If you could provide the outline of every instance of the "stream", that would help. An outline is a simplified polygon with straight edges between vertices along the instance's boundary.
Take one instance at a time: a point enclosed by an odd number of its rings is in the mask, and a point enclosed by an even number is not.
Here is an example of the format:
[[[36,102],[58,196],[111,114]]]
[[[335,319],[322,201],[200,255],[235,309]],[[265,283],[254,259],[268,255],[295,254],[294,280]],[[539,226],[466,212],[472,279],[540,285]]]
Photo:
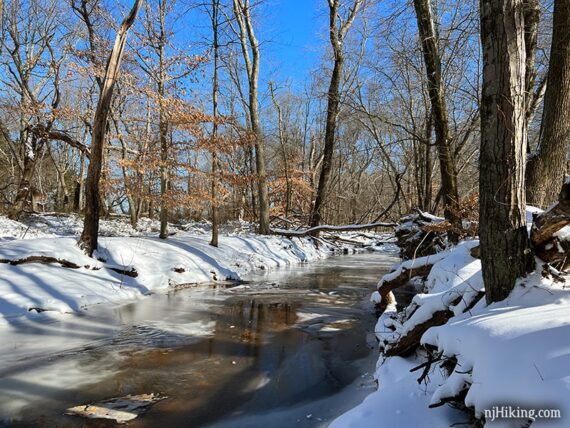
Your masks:
[[[364,399],[375,387],[372,376],[377,356],[373,330],[375,322],[373,307],[368,298],[378,280],[398,259],[390,253],[372,252],[346,256],[337,256],[305,265],[251,274],[246,283],[238,286],[214,284],[184,288],[164,294],[157,294],[123,306],[93,306],[81,314],[67,315],[53,321],[27,319],[16,322],[0,334],[0,426],[99,427],[116,426],[114,421],[85,419],[64,414],[66,408],[130,394],[159,393],[168,397],[152,406],[145,414],[128,423],[133,427],[194,427],[205,426],[228,427],[314,427],[323,426]]]

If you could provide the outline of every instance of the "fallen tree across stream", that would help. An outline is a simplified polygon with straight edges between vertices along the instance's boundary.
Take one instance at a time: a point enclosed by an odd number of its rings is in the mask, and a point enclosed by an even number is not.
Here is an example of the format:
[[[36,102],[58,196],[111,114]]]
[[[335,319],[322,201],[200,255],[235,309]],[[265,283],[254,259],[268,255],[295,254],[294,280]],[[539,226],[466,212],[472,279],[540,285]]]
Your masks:
[[[290,230],[286,229],[270,229],[273,234],[289,237],[301,237],[315,235],[321,232],[340,232],[373,229],[381,227],[388,228],[393,228],[399,225],[396,223],[376,222],[378,223],[363,224],[345,225],[336,226],[334,225],[322,225],[305,229]]]

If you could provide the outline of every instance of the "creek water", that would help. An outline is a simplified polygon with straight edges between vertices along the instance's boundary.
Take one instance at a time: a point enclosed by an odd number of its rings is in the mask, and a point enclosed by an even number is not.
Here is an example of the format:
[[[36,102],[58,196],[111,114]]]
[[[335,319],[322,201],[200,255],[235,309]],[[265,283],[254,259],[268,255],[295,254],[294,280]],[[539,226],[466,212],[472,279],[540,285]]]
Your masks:
[[[106,420],[88,420],[64,414],[66,408],[130,394],[159,393],[169,397],[153,405],[145,414],[128,423],[134,427],[194,427],[205,426],[240,427],[323,426],[361,400],[375,388],[372,375],[377,354],[373,332],[375,317],[368,298],[378,279],[398,259],[387,253],[373,252],[347,256],[336,256],[315,263],[251,275],[246,284],[237,287],[217,284],[182,289],[165,294],[156,294],[131,304],[114,307],[93,307],[79,315],[68,315],[57,321],[45,322],[28,320],[16,323],[0,335],[0,425],[61,427],[90,426],[115,426],[114,422]]]

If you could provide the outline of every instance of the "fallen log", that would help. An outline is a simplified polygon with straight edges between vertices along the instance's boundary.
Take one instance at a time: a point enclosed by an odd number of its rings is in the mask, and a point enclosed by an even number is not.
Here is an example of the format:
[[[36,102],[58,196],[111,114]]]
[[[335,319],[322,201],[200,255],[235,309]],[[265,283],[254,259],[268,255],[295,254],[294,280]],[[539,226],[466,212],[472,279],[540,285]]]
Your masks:
[[[566,226],[570,225],[570,180],[564,183],[561,190],[558,203],[545,212],[535,216],[531,230],[531,243],[536,255],[545,262],[553,266],[558,270],[563,270],[570,266],[570,242],[559,238],[556,233]]]
[[[6,263],[12,265],[18,265],[32,263],[55,264],[59,264],[63,267],[75,269],[82,267],[72,262],[66,260],[48,256],[30,256],[20,259],[11,260],[7,259],[0,259],[0,263]]]
[[[442,325],[446,323],[453,316],[453,312],[447,309],[447,310],[438,311],[434,312],[431,318],[422,323],[416,325],[406,334],[400,337],[398,341],[384,348],[384,355],[388,357],[395,356],[406,356],[413,352],[419,345],[422,336],[429,328]]]
[[[420,344],[421,338],[423,335],[429,328],[439,326],[444,324],[455,315],[450,309],[435,311],[429,319],[421,323],[417,324],[409,331],[404,335],[400,336],[397,341],[389,344],[384,347],[384,354],[387,356],[407,356],[417,348]],[[483,292],[479,292],[475,298],[473,299],[464,312],[468,312],[483,298],[484,294]],[[451,306],[457,305],[464,297],[460,296],[452,302]]]
[[[128,276],[134,278],[138,277],[138,272],[133,268],[125,269],[117,267],[104,267],[106,268],[122,275]]]
[[[397,227],[398,223],[392,223],[378,222],[376,223],[335,226],[333,225],[323,225],[301,230],[273,229],[270,231],[274,234],[290,237],[301,237],[315,235],[321,232],[339,232],[372,229],[381,227],[388,228]]]
[[[377,304],[376,309],[377,313],[383,313],[389,304],[395,303],[395,298],[392,291],[407,284],[413,277],[421,277],[424,279],[428,276],[433,266],[433,263],[410,268],[402,268],[400,274],[391,280],[383,281],[377,290],[381,298],[380,303]]]
[[[0,263],[3,263],[13,265],[18,265],[34,263],[47,264],[58,264],[65,268],[76,269],[82,268],[81,266],[70,261],[49,256],[38,256],[34,255],[19,259],[0,259]],[[103,268],[116,272],[123,275],[135,278],[138,277],[138,272],[133,268],[123,268],[115,266],[103,266]],[[84,268],[92,270],[99,270],[99,267],[85,265]]]

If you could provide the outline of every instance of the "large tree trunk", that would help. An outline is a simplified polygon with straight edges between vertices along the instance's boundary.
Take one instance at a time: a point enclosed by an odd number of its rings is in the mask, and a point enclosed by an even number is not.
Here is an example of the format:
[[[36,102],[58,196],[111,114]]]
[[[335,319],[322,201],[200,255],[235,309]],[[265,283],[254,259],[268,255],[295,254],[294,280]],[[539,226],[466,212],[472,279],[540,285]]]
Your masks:
[[[459,201],[456,164],[454,154],[450,144],[449,127],[441,68],[441,60],[438,47],[438,40],[434,25],[430,2],[430,0],[414,0],[414,4],[426,71],[428,83],[428,90],[430,99],[436,138],[436,146],[439,160],[442,185],[442,193],[445,217],[451,224],[459,224],[457,205]],[[458,239],[453,233],[450,237],[454,242]]]
[[[526,227],[524,181],[527,136],[524,111],[525,105],[525,54],[522,0],[480,0],[481,34],[483,57],[483,76],[481,118],[480,179],[480,224],[479,228],[482,269],[487,301],[489,303],[505,299],[514,287],[516,279],[522,277],[532,268],[533,260]]]
[[[108,60],[99,99],[94,118],[90,161],[85,186],[85,210],[84,227],[78,244],[90,257],[97,248],[99,224],[100,196],[99,185],[100,181],[108,117],[112,99],[114,86],[118,76],[123,52],[128,32],[134,22],[142,0],[136,0],[129,14],[125,17],[117,34],[114,45]]]
[[[315,227],[321,223],[323,208],[328,189],[332,167],[336,136],[337,120],[340,108],[340,87],[343,73],[344,61],[343,45],[346,34],[350,28],[362,4],[362,0],[355,0],[351,9],[349,9],[348,15],[345,21],[341,23],[340,12],[342,6],[340,0],[329,0],[329,36],[334,56],[334,64],[327,94],[327,108],[325,136],[322,163],[320,175],[314,203],[311,215],[310,226]]]
[[[544,208],[551,205],[557,198],[559,189],[565,175],[568,152],[570,141],[570,0],[554,0],[553,31],[549,67],[541,128],[541,138],[538,151],[529,158],[527,169],[527,200],[529,204]]]

